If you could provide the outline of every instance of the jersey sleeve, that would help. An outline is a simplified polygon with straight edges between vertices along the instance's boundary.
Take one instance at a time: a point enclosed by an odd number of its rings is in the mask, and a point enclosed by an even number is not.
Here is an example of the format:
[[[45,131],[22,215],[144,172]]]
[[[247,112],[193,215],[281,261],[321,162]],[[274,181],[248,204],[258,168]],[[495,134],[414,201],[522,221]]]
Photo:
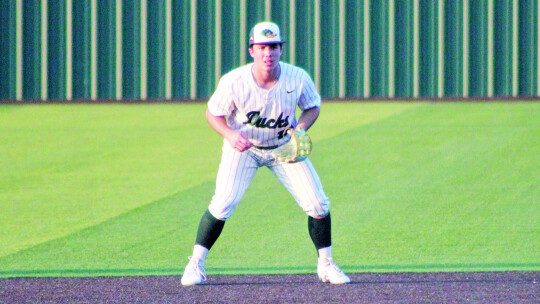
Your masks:
[[[303,74],[303,86],[301,95],[299,99],[298,105],[301,110],[309,109],[315,107],[320,107],[321,103],[321,98],[316,89],[314,84],[312,80],[305,71]]]
[[[219,82],[216,90],[210,98],[208,102],[208,108],[211,114],[218,116],[228,116],[234,111],[235,107],[234,100],[229,79],[226,77],[222,77]]]

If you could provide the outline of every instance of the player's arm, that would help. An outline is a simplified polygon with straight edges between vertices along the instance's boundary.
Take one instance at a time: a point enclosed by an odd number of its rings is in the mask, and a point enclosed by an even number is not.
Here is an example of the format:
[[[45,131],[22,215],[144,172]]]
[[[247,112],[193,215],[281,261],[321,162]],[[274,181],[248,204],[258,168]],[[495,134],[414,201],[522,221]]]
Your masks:
[[[228,125],[224,116],[214,116],[207,108],[206,114],[206,118],[209,124],[215,131],[226,139],[230,143],[232,147],[240,152],[242,152],[250,148],[253,144],[241,133],[237,131],[230,129]]]
[[[302,129],[306,131],[314,124],[318,117],[320,113],[320,107],[314,107],[302,111],[302,112],[298,120],[298,124],[295,129],[298,130]]]

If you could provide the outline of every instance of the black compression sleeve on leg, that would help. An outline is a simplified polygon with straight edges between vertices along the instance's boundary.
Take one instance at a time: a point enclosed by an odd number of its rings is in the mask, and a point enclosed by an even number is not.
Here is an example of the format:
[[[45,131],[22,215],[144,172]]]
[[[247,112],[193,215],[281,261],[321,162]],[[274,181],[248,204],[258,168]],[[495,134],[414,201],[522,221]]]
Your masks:
[[[225,222],[216,218],[207,210],[206,211],[201,218],[197,234],[196,243],[208,249],[210,249],[216,241],[221,233],[224,226]]]
[[[308,218],[308,228],[310,236],[317,250],[318,249],[323,248],[331,246],[331,219],[330,212],[327,216],[321,219],[316,219],[310,216]]]

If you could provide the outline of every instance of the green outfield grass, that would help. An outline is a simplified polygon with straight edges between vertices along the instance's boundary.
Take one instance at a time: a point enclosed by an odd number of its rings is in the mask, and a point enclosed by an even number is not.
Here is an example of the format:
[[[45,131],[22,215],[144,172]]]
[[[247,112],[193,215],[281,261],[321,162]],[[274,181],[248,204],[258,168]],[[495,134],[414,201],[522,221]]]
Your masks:
[[[334,258],[346,272],[540,270],[540,103],[337,103],[325,102],[318,122],[310,131],[314,144],[312,158],[331,202]],[[0,109],[0,277],[39,276],[152,275],[181,274],[191,252],[199,220],[213,193],[222,140],[205,122],[205,103],[195,104],[127,104],[2,105]],[[308,234],[306,216],[268,170],[262,167],[208,258],[207,269],[210,274],[295,273],[315,273],[316,254]]]

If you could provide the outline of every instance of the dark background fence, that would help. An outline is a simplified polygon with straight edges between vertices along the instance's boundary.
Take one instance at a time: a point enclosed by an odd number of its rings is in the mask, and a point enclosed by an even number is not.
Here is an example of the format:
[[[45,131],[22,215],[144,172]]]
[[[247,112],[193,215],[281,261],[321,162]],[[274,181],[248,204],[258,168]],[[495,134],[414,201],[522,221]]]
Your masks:
[[[257,0],[3,0],[0,6],[0,100],[139,100],[204,99],[211,95],[220,76],[233,68],[251,61],[247,49],[247,38],[250,28],[259,21],[271,20],[279,24],[287,41],[282,60],[305,68],[311,75],[324,98],[460,98],[535,97],[539,95],[539,0]]]

